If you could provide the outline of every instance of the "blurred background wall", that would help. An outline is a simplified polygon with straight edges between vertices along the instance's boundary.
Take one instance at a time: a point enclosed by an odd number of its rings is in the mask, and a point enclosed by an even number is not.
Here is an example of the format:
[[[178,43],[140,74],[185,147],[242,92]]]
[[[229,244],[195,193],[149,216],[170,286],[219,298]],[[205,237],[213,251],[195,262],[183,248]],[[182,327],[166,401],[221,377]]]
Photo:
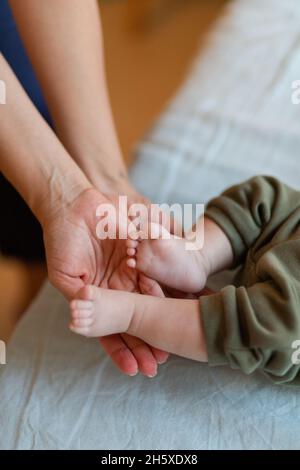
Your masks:
[[[125,156],[129,160],[133,145],[148,128],[181,83],[188,67],[193,57],[211,24],[218,15],[227,0],[100,0],[105,40],[108,79],[116,122]]]

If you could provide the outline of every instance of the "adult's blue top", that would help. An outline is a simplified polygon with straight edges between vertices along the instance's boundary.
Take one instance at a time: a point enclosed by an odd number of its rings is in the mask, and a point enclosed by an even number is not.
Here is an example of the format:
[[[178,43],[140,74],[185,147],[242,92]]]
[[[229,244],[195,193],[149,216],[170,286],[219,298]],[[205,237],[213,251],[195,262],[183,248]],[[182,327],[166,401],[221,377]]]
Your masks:
[[[39,111],[48,122],[51,123],[51,119],[39,85],[23,45],[19,34],[11,11],[9,5],[8,0],[0,0],[0,51],[6,59],[34,104]]]

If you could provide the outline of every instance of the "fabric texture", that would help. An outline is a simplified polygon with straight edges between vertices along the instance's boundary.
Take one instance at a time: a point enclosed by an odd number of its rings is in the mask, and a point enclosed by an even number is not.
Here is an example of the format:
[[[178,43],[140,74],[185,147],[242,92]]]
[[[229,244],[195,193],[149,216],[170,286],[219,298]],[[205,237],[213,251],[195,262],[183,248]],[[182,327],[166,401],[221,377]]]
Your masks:
[[[230,240],[234,254],[236,266],[241,264],[239,276],[234,279],[238,286],[228,285],[215,295],[200,298],[200,307],[204,325],[210,365],[229,365],[234,369],[239,368],[249,375],[257,369],[261,370],[277,383],[287,383],[300,384],[299,370],[300,365],[292,360],[295,350],[295,342],[300,341],[300,279],[299,275],[300,259],[300,192],[292,189],[275,178],[259,176],[226,190],[222,195],[209,203],[205,215],[215,221]]]
[[[8,348],[6,366],[0,366],[0,422],[5,432],[0,433],[0,449],[242,449],[299,449],[300,396],[295,387],[273,385],[270,380],[258,374],[248,376],[227,367],[213,367],[174,357],[161,367],[157,378],[149,380],[140,376],[129,378],[122,376],[101,350],[97,340],[89,340],[72,335],[67,328],[69,317],[67,303],[57,291],[47,284],[20,323]],[[223,17],[215,26],[198,56],[189,78],[162,117],[137,149],[138,158],[132,172],[133,183],[146,194],[159,202],[206,202],[229,186],[259,174],[271,174],[299,190],[300,107],[291,103],[291,82],[299,78],[300,60],[300,17],[299,0],[236,0],[228,5]],[[231,273],[227,272],[211,280],[211,287],[219,288],[233,281]]]

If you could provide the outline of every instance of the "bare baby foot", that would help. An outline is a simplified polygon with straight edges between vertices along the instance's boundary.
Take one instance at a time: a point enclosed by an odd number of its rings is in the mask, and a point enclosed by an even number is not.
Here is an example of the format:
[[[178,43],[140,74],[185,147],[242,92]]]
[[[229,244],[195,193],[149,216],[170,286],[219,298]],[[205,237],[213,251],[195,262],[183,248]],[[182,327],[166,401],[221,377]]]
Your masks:
[[[188,358],[199,360],[206,360],[205,345],[202,324],[199,320],[199,300],[192,300],[164,298],[104,289],[92,286],[82,288],[77,295],[77,299],[70,303],[72,320],[70,326],[72,332],[89,337],[96,337],[125,332],[135,337],[141,346],[143,341],[155,348],[163,349]],[[142,372],[150,377],[156,376],[157,370],[157,364],[155,369]]]
[[[131,234],[131,238],[127,239],[127,252],[128,258],[127,263],[129,267],[135,268],[145,275],[169,287],[189,293],[193,293],[200,292],[205,286],[207,279],[208,269],[206,261],[201,251],[197,249],[186,251],[186,239],[176,237],[169,234],[166,229],[156,224],[151,224],[150,230],[152,239],[142,239],[141,233],[138,240],[135,239],[136,234]]]
[[[88,337],[101,337],[109,335],[121,334],[124,341],[126,342],[127,334],[131,335],[130,349],[134,352],[139,364],[139,371],[144,375],[148,377],[154,377],[157,373],[157,365],[165,363],[168,357],[168,354],[154,347],[150,351],[142,339],[138,338],[134,335],[137,315],[144,311],[144,300],[154,299],[150,295],[155,295],[159,297],[163,297],[162,291],[159,292],[157,283],[141,275],[140,282],[143,288],[149,295],[141,295],[137,294],[100,288],[93,286],[87,286],[83,288],[77,293],[76,298],[70,302],[71,318],[70,329],[75,333]],[[128,364],[128,350],[124,346],[124,351],[118,350],[118,356],[122,355],[124,364]],[[136,375],[137,371],[128,372],[128,375]]]
[[[71,319],[70,329],[74,332],[89,337],[98,337],[121,333],[125,333],[128,329],[132,318],[134,314],[135,305],[133,296],[128,293],[120,291],[114,291],[93,286],[86,286],[79,291],[76,299],[71,301],[70,305],[72,321]]]

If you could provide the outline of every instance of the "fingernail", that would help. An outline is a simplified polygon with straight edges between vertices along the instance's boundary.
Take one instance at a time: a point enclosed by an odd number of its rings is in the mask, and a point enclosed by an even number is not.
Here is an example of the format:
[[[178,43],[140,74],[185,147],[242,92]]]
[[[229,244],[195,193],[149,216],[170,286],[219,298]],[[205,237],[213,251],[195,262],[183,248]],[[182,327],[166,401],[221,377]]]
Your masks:
[[[157,373],[156,373],[152,375],[147,375],[148,378],[152,378],[156,377]]]
[[[166,363],[168,359],[166,359],[162,361],[158,361],[158,364],[161,365],[165,364]]]
[[[138,369],[136,372],[128,374],[130,377],[133,377],[137,375],[138,373]]]

